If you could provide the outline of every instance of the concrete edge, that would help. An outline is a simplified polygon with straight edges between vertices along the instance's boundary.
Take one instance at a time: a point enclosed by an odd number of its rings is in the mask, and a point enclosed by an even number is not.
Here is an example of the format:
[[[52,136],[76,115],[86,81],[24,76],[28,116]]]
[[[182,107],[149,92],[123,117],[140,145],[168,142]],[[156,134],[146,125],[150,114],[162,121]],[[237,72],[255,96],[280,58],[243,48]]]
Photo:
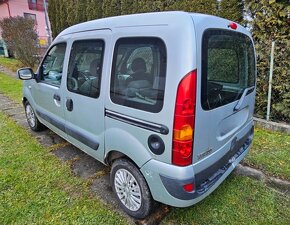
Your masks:
[[[290,135],[290,125],[289,125],[285,123],[279,123],[270,121],[266,121],[266,120],[254,117],[254,120],[255,126],[262,128],[264,128],[269,130],[278,131],[286,133]]]
[[[238,175],[245,176],[255,179],[264,183],[268,186],[273,188],[278,191],[284,194],[290,195],[290,182],[286,180],[279,179],[274,177],[267,176],[262,172],[256,169],[246,166],[244,166],[240,164],[238,164],[235,169],[234,172],[234,173]]]

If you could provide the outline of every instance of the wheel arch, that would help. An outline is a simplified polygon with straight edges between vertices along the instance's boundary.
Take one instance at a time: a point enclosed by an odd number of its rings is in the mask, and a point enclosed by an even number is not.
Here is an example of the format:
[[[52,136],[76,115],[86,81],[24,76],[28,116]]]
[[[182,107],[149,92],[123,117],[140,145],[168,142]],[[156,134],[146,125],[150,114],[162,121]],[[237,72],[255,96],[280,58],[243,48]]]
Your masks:
[[[121,152],[121,151],[116,150],[112,150],[108,152],[104,160],[105,164],[110,165],[108,166],[112,166],[112,164],[113,164],[115,160],[121,159],[123,159],[121,158],[126,159],[133,163],[136,167],[140,169],[140,168],[134,160],[127,155]]]

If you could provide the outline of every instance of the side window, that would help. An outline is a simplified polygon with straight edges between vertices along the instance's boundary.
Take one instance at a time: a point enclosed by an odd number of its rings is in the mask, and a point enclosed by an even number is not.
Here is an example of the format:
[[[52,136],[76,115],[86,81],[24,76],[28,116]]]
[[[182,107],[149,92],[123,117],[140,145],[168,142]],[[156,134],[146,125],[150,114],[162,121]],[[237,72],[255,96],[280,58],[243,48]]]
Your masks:
[[[69,91],[77,93],[83,95],[95,98],[99,97],[100,89],[100,82],[101,78],[102,66],[104,47],[104,42],[101,40],[83,40],[79,41],[76,41],[73,43],[69,61],[67,81],[67,87]]]
[[[61,82],[63,66],[64,59],[66,47],[66,43],[61,43],[54,46],[53,46],[45,57],[40,68],[40,81],[56,86],[60,86]]]
[[[166,51],[165,46],[162,40],[158,38],[123,38],[118,40],[115,46],[112,71],[110,97],[114,103],[151,112],[158,112],[162,109],[163,103],[165,85],[166,65]]]

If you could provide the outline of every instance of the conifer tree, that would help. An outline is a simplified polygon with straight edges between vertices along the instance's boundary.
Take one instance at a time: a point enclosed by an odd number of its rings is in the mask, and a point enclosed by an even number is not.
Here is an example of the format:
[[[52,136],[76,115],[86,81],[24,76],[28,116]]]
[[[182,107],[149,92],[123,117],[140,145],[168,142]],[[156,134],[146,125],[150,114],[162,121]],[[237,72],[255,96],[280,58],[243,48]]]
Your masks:
[[[132,0],[121,0],[121,13],[122,15],[129,14],[133,14],[137,12],[136,9],[139,7],[134,7],[136,3],[137,5],[138,3],[138,1]]]
[[[103,17],[107,17],[121,15],[121,1],[119,0],[103,0]]]
[[[220,3],[218,14],[219,16],[236,22],[241,23],[243,22],[243,18],[244,2],[240,0],[222,0]]]
[[[86,11],[87,20],[91,20],[95,19],[102,18],[102,12],[103,0],[87,0]]]
[[[252,0],[245,1],[253,19],[252,24],[252,34],[254,39],[257,56],[257,69],[258,73],[257,78],[257,89],[255,110],[257,115],[265,116],[266,112],[268,87],[268,82],[270,63],[271,44],[273,40],[275,42],[274,67],[272,89],[272,108],[271,119],[281,121],[290,122],[290,62],[290,43],[289,39],[290,35],[290,26],[289,15],[290,7],[287,0],[282,0],[278,1],[274,0],[271,1],[265,0],[256,1]]]

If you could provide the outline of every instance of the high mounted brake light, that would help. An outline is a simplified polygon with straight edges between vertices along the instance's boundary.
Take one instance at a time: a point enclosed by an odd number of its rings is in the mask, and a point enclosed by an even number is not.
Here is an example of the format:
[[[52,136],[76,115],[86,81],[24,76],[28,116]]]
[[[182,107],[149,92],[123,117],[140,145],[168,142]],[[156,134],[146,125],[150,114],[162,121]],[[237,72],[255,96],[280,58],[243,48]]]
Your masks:
[[[172,153],[172,164],[180,166],[186,166],[192,164],[193,146],[194,127],[195,119],[196,91],[196,70],[186,75],[179,84],[177,94],[175,107],[174,122],[173,130]]]
[[[238,29],[237,28],[237,24],[233,22],[232,22],[227,26],[230,28],[234,30]]]

